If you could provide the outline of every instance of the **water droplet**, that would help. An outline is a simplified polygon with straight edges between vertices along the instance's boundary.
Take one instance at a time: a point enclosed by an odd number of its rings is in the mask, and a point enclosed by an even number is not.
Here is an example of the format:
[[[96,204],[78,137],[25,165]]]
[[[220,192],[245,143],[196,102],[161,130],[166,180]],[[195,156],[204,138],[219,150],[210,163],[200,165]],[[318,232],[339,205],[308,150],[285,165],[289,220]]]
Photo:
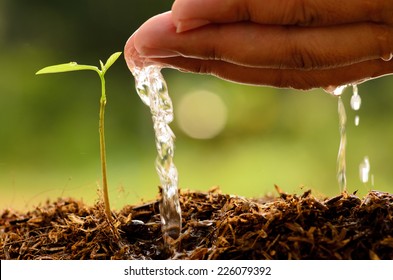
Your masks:
[[[358,90],[356,85],[353,85],[353,94],[350,101],[351,108],[356,111],[360,109],[361,103],[361,98],[359,94],[358,95]]]
[[[370,164],[369,161],[368,157],[366,156],[360,164],[359,167],[359,173],[361,182],[366,183],[369,181]]]
[[[360,118],[358,115],[356,115],[354,120],[355,126],[359,126]]]
[[[353,95],[351,98],[350,105],[351,103],[351,108],[356,111],[360,109],[361,103],[361,99],[359,95]]]
[[[385,61],[390,61],[393,57],[393,53],[391,53],[381,56],[381,59]]]

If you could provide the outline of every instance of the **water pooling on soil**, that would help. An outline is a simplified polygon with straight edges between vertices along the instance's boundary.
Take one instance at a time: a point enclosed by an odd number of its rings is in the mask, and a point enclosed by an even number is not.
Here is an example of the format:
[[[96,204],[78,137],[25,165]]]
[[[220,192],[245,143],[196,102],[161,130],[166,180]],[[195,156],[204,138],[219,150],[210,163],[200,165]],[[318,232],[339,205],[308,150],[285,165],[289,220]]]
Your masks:
[[[131,70],[135,78],[135,84],[137,92],[144,104],[150,107],[153,123],[157,153],[156,164],[156,170],[160,179],[162,190],[162,197],[160,203],[160,212],[163,236],[165,241],[169,241],[169,238],[175,239],[180,235],[181,227],[181,211],[178,194],[178,173],[173,161],[174,153],[174,141],[175,137],[169,125],[173,118],[173,109],[172,102],[169,96],[166,83],[161,73],[161,68],[153,65],[145,67],[134,67]]]

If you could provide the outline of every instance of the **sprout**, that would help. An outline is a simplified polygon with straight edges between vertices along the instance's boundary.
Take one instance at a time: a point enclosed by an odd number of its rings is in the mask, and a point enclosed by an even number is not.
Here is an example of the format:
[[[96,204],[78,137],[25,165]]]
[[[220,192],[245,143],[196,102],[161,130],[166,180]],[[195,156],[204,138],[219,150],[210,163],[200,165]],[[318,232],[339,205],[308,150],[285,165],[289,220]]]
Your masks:
[[[105,82],[104,76],[107,71],[115,62],[121,54],[121,52],[116,52],[109,57],[105,64],[100,60],[101,69],[95,66],[87,65],[80,65],[75,62],[68,63],[56,65],[46,67],[38,71],[36,74],[47,74],[67,72],[76,71],[86,70],[90,70],[94,71],[99,75],[101,82],[101,96],[100,101],[99,124],[100,153],[101,166],[102,174],[102,184],[103,196],[105,208],[105,212],[107,217],[110,222],[112,219],[109,200],[107,179],[106,164],[105,134],[104,131],[104,117],[106,101]]]

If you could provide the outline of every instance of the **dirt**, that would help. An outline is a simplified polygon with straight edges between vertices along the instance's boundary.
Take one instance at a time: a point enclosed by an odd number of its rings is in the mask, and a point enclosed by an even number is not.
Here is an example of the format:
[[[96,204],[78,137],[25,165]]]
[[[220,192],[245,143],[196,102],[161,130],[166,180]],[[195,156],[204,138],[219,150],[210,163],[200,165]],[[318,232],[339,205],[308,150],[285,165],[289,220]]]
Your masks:
[[[6,209],[1,212],[0,221],[0,259],[246,259],[393,259],[393,194],[371,190],[363,199],[353,194],[344,193],[335,197],[322,199],[316,198],[308,191],[300,195],[285,194],[277,186],[278,196],[251,199],[223,194],[216,188],[206,193],[182,191],[180,200],[183,213],[183,227],[181,236],[170,245],[165,245],[162,238],[158,208],[159,199],[149,203],[133,206],[127,206],[120,211],[113,212],[113,220],[110,224],[104,214],[103,204],[98,203],[92,207],[70,198],[61,198],[54,202],[48,202],[30,211],[24,213]]]

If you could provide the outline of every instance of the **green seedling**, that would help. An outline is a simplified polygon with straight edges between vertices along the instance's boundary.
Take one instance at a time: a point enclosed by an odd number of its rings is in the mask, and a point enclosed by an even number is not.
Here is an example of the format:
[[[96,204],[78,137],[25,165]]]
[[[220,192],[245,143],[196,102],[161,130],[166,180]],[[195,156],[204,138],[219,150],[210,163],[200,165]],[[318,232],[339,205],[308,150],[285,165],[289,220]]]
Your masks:
[[[44,68],[38,71],[36,74],[47,74],[67,72],[76,71],[86,70],[90,70],[95,71],[99,75],[101,82],[101,96],[100,100],[99,123],[100,154],[101,163],[102,177],[102,189],[106,215],[110,222],[112,219],[109,200],[107,179],[106,162],[105,136],[104,129],[104,118],[106,101],[105,78],[105,74],[110,67],[114,64],[121,54],[121,52],[116,52],[109,57],[105,64],[100,60],[101,69],[95,66],[87,65],[80,65],[75,62],[50,66]]]

